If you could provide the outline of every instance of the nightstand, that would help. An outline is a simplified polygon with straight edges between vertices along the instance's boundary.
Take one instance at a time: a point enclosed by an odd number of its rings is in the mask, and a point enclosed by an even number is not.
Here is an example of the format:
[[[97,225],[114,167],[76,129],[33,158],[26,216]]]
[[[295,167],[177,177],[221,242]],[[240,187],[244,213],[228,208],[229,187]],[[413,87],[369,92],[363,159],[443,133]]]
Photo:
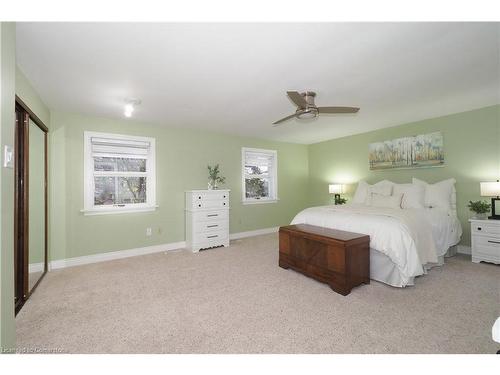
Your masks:
[[[471,237],[472,247],[471,245],[472,262],[477,263],[481,261],[489,262],[497,264],[500,264],[500,220],[492,220],[486,219],[482,220],[478,219],[470,219],[471,227]]]

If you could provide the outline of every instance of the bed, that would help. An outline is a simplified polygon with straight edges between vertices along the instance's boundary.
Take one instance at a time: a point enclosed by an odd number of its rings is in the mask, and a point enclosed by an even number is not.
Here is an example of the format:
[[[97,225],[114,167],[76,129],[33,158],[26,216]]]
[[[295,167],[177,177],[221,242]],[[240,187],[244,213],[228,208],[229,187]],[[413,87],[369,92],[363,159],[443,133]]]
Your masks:
[[[370,278],[397,287],[402,287],[414,285],[415,277],[426,274],[428,269],[439,265],[443,265],[445,256],[459,243],[462,233],[462,229],[455,210],[436,207],[432,208],[412,208],[404,209],[398,208],[374,207],[366,204],[352,203],[338,206],[331,205],[307,208],[296,215],[290,224],[307,224],[365,234],[370,235]],[[455,201],[456,197],[451,197],[451,201]]]

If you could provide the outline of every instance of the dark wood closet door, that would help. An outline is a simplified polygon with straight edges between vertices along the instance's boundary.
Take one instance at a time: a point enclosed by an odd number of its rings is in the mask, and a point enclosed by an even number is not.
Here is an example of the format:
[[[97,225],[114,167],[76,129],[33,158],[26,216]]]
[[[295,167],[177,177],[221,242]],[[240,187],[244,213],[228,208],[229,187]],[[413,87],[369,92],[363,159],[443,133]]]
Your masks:
[[[15,241],[14,248],[15,302],[15,313],[17,314],[31,294],[38,285],[47,271],[47,135],[48,129],[34,113],[16,96],[15,160]]]

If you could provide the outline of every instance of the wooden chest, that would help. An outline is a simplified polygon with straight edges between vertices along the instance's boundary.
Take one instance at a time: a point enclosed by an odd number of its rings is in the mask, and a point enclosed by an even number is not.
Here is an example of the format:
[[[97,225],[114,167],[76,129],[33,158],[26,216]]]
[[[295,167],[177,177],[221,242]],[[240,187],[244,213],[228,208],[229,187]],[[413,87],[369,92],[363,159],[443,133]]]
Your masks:
[[[363,283],[370,284],[370,256],[369,247],[370,237],[366,235],[331,229],[304,224],[300,224],[281,227],[279,231],[279,266],[283,268],[291,268],[306,275],[322,282],[328,283],[333,290],[345,296],[349,294],[352,288]]]

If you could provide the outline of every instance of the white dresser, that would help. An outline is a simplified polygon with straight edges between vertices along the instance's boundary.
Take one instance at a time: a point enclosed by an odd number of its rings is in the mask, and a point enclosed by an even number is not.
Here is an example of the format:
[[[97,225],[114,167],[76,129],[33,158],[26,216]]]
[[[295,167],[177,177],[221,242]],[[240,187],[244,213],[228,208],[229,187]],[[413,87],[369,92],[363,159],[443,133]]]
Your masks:
[[[471,239],[472,245],[471,247],[472,261],[476,263],[483,261],[500,264],[500,220],[490,220],[470,219],[471,227]]]
[[[194,252],[197,252],[202,249],[220,246],[229,246],[229,196],[230,190],[193,190],[185,192],[186,230],[186,246]]]

